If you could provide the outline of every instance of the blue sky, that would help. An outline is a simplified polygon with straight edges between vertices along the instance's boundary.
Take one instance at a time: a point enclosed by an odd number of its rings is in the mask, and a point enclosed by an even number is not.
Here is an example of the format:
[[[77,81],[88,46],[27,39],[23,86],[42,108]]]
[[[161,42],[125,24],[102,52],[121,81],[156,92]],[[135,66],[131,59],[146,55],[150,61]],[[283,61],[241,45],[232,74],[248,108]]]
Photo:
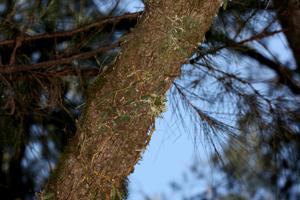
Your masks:
[[[169,104],[167,104],[167,111],[161,116],[163,117],[156,120],[156,130],[153,135],[150,144],[144,154],[143,157],[135,167],[134,173],[130,175],[129,194],[130,194],[128,200],[142,200],[145,194],[151,197],[155,197],[160,200],[159,196],[163,193],[175,200],[180,199],[179,196],[174,196],[169,186],[172,181],[180,181],[184,172],[185,174],[192,165],[193,161],[198,160],[203,164],[203,170],[210,172],[214,171],[209,169],[208,161],[206,159],[209,154],[207,149],[203,148],[200,144],[199,149],[195,149],[192,136],[186,132],[179,119],[172,117],[174,112]],[[207,189],[206,185],[202,184],[203,189],[198,189],[198,191]],[[192,121],[186,127],[193,127]],[[213,174],[210,181],[214,181]],[[193,188],[190,188],[190,193]]]

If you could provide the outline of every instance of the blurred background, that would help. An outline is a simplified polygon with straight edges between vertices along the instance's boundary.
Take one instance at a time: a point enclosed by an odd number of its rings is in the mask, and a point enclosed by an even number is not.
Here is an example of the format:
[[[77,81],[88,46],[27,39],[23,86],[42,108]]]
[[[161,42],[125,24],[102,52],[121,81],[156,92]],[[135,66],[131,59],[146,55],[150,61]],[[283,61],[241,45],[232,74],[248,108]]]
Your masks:
[[[299,180],[300,166],[300,106],[299,102],[300,86],[300,24],[300,3],[295,0],[226,0],[211,28],[188,62],[182,66],[181,76],[176,79],[167,93],[167,110],[156,121],[156,130],[144,155],[129,178],[129,200],[174,199],[194,200],[231,199],[300,199],[300,184]],[[138,21],[138,12],[142,12],[146,8],[140,0],[0,0],[0,172],[0,199],[35,199],[37,193],[42,189],[68,141],[76,132],[76,123],[84,107],[87,89],[96,76],[100,74],[113,64],[120,50],[116,44],[125,35],[129,33]],[[36,38],[31,40],[25,38]]]

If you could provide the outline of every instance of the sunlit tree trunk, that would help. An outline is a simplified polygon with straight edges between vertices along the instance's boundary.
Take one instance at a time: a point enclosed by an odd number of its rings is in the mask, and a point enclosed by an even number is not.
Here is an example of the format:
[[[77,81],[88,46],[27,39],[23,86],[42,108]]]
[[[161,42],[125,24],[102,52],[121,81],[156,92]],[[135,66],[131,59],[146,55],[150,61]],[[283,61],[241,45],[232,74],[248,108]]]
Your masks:
[[[180,74],[180,67],[194,51],[208,29],[221,4],[222,0],[147,0],[145,12],[132,32],[122,39],[122,51],[116,62],[112,67],[96,80],[90,89],[84,114],[81,118],[76,136],[71,142],[61,159],[56,171],[52,176],[46,188],[41,197],[52,197],[56,199],[109,199],[122,194],[126,177],[132,172],[135,165],[140,158],[150,139],[154,129],[153,125],[155,118],[164,109],[165,93],[170,86],[174,78]]]

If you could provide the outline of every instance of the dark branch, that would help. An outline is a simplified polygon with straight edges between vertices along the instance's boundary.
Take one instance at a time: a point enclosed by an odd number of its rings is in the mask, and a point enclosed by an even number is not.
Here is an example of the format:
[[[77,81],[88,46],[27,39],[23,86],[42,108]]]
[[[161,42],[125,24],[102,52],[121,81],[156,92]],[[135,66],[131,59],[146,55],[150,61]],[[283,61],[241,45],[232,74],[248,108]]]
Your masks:
[[[107,46],[101,47],[100,47],[94,50],[88,52],[80,53],[68,57],[64,57],[52,60],[39,63],[36,64],[20,65],[4,66],[0,67],[0,73],[5,74],[9,73],[24,72],[32,70],[43,69],[48,68],[55,65],[60,65],[69,64],[73,62],[75,60],[81,60],[88,59],[98,54],[98,53],[105,52],[112,49],[119,47],[119,43],[115,43]]]
[[[272,60],[266,57],[254,49],[251,48],[245,45],[239,45],[237,49],[232,46],[230,46],[231,49],[237,52],[242,55],[249,57],[257,61],[261,64],[271,69],[276,73],[279,78],[279,83],[280,83],[287,86],[294,94],[300,94],[300,88],[299,84],[295,81],[293,79],[291,76],[291,72],[288,69],[288,68],[279,63],[275,62]]]
[[[136,12],[138,13],[131,13],[120,16],[111,17],[100,19],[94,23],[88,24],[82,27],[68,31],[63,32],[59,32],[47,33],[34,36],[24,36],[22,43],[32,42],[33,41],[46,39],[59,38],[66,38],[71,37],[77,34],[88,31],[93,28],[97,28],[102,27],[109,24],[123,24],[124,20],[127,21],[131,21],[132,20],[136,21],[137,19],[141,14],[141,12]],[[8,40],[4,40],[0,41],[0,46],[7,45],[11,45],[15,44],[15,39],[12,39]]]
[[[200,52],[199,55],[191,60],[191,64],[195,63],[199,60],[204,56],[208,54],[213,54],[223,49],[227,48],[233,50],[241,55],[246,56],[258,61],[261,64],[271,69],[276,73],[279,78],[278,80],[281,84],[285,85],[295,94],[300,94],[300,85],[292,78],[291,73],[286,66],[284,66],[280,63],[274,61],[266,57],[260,53],[256,50],[246,45],[247,42],[256,41],[285,31],[281,30],[275,30],[277,31],[268,32],[264,31],[258,34],[241,41],[234,41],[233,39],[229,38],[225,35],[222,35],[221,39],[218,42],[222,44],[220,46],[206,52]],[[215,38],[214,35],[210,37]]]

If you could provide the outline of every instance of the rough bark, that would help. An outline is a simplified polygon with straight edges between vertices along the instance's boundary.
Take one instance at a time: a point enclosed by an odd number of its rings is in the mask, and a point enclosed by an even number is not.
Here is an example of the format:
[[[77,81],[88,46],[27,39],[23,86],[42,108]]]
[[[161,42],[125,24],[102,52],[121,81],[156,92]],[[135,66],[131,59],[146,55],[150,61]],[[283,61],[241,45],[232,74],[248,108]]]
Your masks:
[[[114,195],[121,193],[125,179],[132,171],[149,141],[154,130],[153,125],[155,118],[164,108],[165,93],[170,86],[175,75],[179,75],[181,66],[192,53],[203,38],[204,34],[208,29],[223,0],[149,0],[146,3],[146,10],[135,29],[123,39],[121,44],[122,52],[113,67],[103,75],[98,77],[89,91],[85,112],[80,121],[77,133],[63,156],[59,165],[41,197],[50,196],[56,199],[110,199]]]
[[[275,7],[278,11],[278,18],[284,30],[290,47],[294,55],[295,61],[296,59],[297,68],[297,72],[300,73],[300,1],[298,0],[274,0],[274,5]]]

